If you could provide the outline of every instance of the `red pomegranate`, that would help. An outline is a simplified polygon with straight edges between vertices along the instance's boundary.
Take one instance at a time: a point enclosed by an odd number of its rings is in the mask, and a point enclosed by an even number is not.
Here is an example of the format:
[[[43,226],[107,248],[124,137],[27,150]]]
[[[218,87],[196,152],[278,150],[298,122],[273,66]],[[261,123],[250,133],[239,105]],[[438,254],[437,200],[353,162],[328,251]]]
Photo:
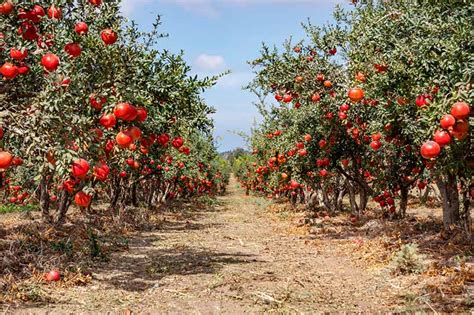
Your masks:
[[[422,146],[420,152],[424,159],[431,159],[435,158],[440,154],[441,148],[439,144],[437,142],[433,141],[426,141]]]
[[[100,119],[100,124],[106,128],[106,129],[110,129],[113,128],[116,124],[116,118],[114,114],[112,113],[108,114],[103,114],[101,118]]]
[[[117,40],[118,36],[113,30],[109,29],[104,29],[101,33],[101,37],[103,41],[106,45],[110,45],[114,44]]]
[[[74,160],[72,167],[72,173],[76,178],[83,179],[85,178],[90,168],[89,163],[84,159],[79,159],[75,161]]]
[[[91,196],[82,191],[80,191],[75,195],[74,199],[75,203],[80,207],[87,207],[90,205],[92,198]]]
[[[114,114],[116,118],[121,119],[127,121],[131,121],[135,120],[138,114],[137,109],[132,105],[128,103],[118,103],[114,109]]]

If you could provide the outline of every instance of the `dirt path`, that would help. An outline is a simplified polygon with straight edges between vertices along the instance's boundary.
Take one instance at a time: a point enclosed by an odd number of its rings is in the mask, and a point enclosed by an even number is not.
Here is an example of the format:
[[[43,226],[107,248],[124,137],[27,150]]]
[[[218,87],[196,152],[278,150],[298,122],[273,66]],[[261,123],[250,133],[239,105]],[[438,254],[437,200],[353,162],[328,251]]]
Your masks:
[[[354,265],[349,257],[332,250],[337,242],[328,240],[326,245],[317,247],[306,244],[299,236],[292,236],[283,232],[292,223],[273,219],[264,211],[262,198],[246,197],[233,178],[228,193],[218,199],[219,206],[213,210],[199,211],[176,222],[170,222],[161,230],[142,234],[132,239],[129,252],[114,254],[109,262],[100,267],[94,277],[92,285],[65,290],[59,294],[58,302],[46,308],[30,308],[21,311],[38,313],[48,311],[53,313],[76,312],[140,312],[181,314],[186,313],[198,314],[287,313],[309,313],[331,311],[386,311],[389,303],[385,297],[388,283],[381,276],[362,270]]]

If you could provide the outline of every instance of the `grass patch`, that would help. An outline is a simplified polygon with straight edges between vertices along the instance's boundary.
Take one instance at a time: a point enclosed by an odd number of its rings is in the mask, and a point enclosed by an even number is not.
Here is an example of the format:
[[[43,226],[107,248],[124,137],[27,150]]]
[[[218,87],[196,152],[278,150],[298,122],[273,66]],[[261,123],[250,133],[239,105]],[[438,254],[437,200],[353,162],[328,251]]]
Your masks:
[[[216,199],[206,195],[205,195],[198,197],[197,200],[199,203],[209,207],[213,207],[218,205],[218,201]]]
[[[7,204],[5,205],[0,205],[0,214],[12,213],[19,212],[29,212],[37,210],[37,206],[33,205],[19,205],[11,204]]]
[[[415,244],[404,244],[399,251],[394,254],[391,265],[393,271],[397,274],[403,274],[420,273],[424,271],[425,267],[423,262],[424,258],[424,255],[420,254],[418,246]]]

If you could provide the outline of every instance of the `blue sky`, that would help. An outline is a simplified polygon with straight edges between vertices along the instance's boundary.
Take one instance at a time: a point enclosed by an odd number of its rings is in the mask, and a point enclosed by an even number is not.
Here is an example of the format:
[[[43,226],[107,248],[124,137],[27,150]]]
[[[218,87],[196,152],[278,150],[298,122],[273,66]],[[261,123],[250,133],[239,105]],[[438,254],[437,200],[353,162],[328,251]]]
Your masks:
[[[230,69],[231,73],[220,80],[218,84],[204,95],[208,103],[218,110],[213,117],[215,121],[215,134],[219,151],[224,151],[238,147],[245,147],[245,143],[241,137],[234,134],[233,131],[241,131],[249,133],[251,127],[258,118],[258,114],[252,104],[256,97],[240,88],[252,79],[252,73],[247,61],[258,58],[262,41],[270,45],[280,45],[291,36],[298,40],[303,38],[304,34],[300,24],[310,18],[313,24],[322,24],[332,19],[331,11],[337,3],[347,3],[347,0],[124,0],[123,7],[124,14],[137,22],[144,29],[149,29],[157,14],[162,15],[162,32],[169,33],[170,37],[161,41],[160,48],[178,52],[182,49],[185,51],[185,58],[193,68],[193,73],[200,75],[214,75]]]

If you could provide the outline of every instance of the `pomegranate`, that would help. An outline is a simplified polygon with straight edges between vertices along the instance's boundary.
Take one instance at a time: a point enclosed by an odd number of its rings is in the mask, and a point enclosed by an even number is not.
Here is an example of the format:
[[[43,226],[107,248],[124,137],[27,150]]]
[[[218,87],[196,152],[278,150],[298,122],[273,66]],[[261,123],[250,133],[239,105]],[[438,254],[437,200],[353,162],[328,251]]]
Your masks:
[[[92,198],[91,196],[82,191],[80,191],[75,195],[74,199],[75,203],[80,207],[87,207],[90,205]]]
[[[420,150],[422,156],[426,159],[431,159],[435,158],[440,154],[441,148],[439,144],[437,142],[433,141],[426,141],[422,146]]]
[[[90,168],[89,163],[84,159],[79,159],[75,161],[74,160],[72,167],[72,173],[76,178],[83,179],[85,178]]]
[[[451,137],[448,132],[447,132],[443,130],[439,130],[435,132],[434,137],[434,141],[436,142],[442,147],[449,144],[451,141]]]

